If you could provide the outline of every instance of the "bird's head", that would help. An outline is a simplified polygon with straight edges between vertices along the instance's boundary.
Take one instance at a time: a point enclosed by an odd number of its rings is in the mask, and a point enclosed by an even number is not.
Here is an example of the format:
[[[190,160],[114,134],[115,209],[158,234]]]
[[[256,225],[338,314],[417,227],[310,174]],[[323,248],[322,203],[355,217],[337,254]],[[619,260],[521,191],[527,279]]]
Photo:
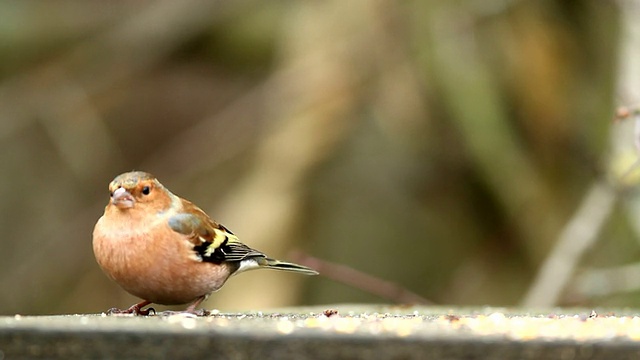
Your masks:
[[[146,209],[153,208],[158,208],[155,210],[160,210],[164,207],[170,205],[170,199],[165,188],[153,175],[145,172],[134,171],[122,174],[118,176],[109,184],[110,198],[109,206],[113,206],[122,211],[138,208]]]

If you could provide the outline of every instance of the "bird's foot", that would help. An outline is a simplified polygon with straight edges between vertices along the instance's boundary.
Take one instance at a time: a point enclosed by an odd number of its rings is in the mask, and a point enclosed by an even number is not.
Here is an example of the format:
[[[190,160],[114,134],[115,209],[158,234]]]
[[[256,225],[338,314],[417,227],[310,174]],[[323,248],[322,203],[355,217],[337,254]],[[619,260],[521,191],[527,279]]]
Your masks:
[[[126,315],[130,314],[136,316],[147,316],[152,314],[156,315],[157,313],[154,308],[142,309],[145,306],[149,305],[152,302],[144,301],[133,305],[127,309],[112,308],[107,311],[107,315]]]
[[[198,298],[192,303],[189,305],[185,311],[189,313],[193,314],[197,316],[208,316],[212,313],[209,311],[204,309],[196,310],[197,307],[205,300],[207,296],[205,295]]]
[[[141,316],[156,315],[157,313],[154,308],[142,309],[138,308],[135,305],[127,309],[112,308],[107,311],[107,315],[128,315]]]
[[[210,316],[211,315],[211,311],[204,309],[199,309],[201,310],[196,310],[191,313],[193,313],[197,316],[202,317]]]

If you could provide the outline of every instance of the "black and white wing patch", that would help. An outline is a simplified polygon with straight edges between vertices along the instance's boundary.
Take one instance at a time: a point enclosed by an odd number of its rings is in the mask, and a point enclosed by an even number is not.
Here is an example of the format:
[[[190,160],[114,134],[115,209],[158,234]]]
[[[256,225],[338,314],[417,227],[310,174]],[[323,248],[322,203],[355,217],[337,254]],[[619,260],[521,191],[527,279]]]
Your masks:
[[[196,251],[203,261],[216,263],[227,262],[239,262],[248,258],[257,257],[266,257],[264,254],[249,247],[237,241],[230,241],[230,239],[225,239],[220,246],[212,249],[213,243],[204,243],[193,248]]]
[[[188,236],[193,245],[193,249],[202,261],[216,263],[218,264],[226,261],[231,262],[239,262],[248,258],[257,257],[266,258],[264,254],[247,246],[239,241],[237,237],[229,230],[225,227],[219,224],[205,222],[202,218],[192,214],[184,213],[174,215],[170,218],[168,224],[174,231]]]

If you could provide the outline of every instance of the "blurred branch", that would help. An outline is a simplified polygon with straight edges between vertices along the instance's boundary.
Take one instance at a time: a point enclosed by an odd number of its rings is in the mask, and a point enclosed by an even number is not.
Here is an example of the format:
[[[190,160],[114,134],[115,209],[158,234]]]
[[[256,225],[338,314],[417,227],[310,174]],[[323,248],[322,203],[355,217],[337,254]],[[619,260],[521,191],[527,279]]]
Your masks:
[[[640,263],[604,269],[597,269],[587,270],[578,274],[570,287],[570,291],[573,296],[584,297],[606,296],[618,293],[633,291],[640,288]],[[619,150],[617,155],[613,155],[612,168],[612,175],[616,180],[619,190],[630,188],[637,184],[637,180],[632,177],[640,164],[640,159],[637,155],[640,151],[640,108],[636,105],[631,106],[619,106],[613,119],[617,123],[627,120],[633,120],[633,137],[635,148],[635,160],[629,166],[627,159],[626,152]],[[613,201],[603,203],[599,213],[604,217],[596,219],[598,222],[592,224],[593,228],[592,233],[594,239],[602,223],[611,210]],[[614,149],[616,144],[626,149],[629,145],[626,137],[620,141],[614,141]],[[576,245],[584,252],[592,243],[585,242]],[[624,161],[624,167],[617,169],[615,165],[616,160]],[[630,208],[631,224],[635,225],[635,219],[633,208]],[[612,201],[615,197],[614,190],[610,188],[609,193]],[[595,200],[590,206],[598,206]],[[583,219],[585,223],[594,219]],[[633,226],[637,231],[639,227]]]
[[[611,186],[599,181],[592,185],[578,210],[573,217],[566,225],[550,254],[541,267],[531,287],[522,302],[524,307],[537,306],[552,306],[557,304],[563,290],[567,285],[578,263],[586,251],[594,244],[603,225],[611,213],[616,198],[616,194]]]
[[[323,276],[332,280],[361,290],[400,304],[433,304],[435,303],[422,297],[395,283],[378,278],[344,265],[329,262],[306,254],[302,252],[296,251],[292,257],[297,262],[316,270]]]
[[[632,118],[634,122],[634,143],[637,154],[640,154],[640,109],[638,106],[628,107],[622,106],[617,109],[614,119],[616,121],[621,121]],[[637,169],[640,164],[640,156],[628,167],[627,171],[622,174],[619,181],[620,183],[624,183],[627,178]]]

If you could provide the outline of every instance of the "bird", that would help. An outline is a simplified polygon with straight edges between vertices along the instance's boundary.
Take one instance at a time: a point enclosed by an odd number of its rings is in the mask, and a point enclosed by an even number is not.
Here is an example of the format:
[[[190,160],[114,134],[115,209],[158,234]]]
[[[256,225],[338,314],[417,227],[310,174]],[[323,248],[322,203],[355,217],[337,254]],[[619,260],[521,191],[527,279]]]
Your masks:
[[[111,308],[108,314],[148,315],[155,312],[154,308],[143,309],[149,304],[173,305],[189,305],[184,312],[195,314],[198,306],[212,293],[220,289],[231,276],[253,269],[271,269],[288,271],[308,275],[318,275],[317,271],[301,265],[274,259],[244,244],[226,227],[215,221],[196,205],[172,193],[151,174],[143,171],[131,171],[116,176],[109,184],[110,199],[94,228],[92,242],[95,258],[104,273],[126,291],[143,300],[125,309]]]

